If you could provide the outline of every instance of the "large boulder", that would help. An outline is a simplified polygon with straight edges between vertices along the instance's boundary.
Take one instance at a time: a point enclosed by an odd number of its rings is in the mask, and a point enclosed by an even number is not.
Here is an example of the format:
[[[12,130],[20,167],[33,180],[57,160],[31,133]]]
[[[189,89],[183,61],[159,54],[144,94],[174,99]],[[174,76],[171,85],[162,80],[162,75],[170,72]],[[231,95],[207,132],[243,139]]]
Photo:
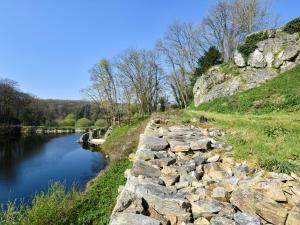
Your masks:
[[[235,51],[234,56],[234,60],[235,64],[239,67],[245,67],[246,65],[245,59],[243,58],[242,54],[237,51]]]
[[[248,61],[248,63],[251,67],[256,68],[262,68],[266,67],[267,63],[262,52],[261,52],[257,49],[252,53],[250,55]]]

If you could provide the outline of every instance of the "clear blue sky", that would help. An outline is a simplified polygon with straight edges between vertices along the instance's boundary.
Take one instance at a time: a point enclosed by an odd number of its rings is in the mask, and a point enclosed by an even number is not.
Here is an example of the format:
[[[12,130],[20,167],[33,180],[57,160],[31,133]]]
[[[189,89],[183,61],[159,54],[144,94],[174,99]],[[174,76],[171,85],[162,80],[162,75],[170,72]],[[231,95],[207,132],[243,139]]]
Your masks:
[[[78,99],[82,98],[79,90],[89,85],[88,69],[102,57],[111,58],[128,47],[147,48],[152,48],[157,39],[161,37],[169,24],[175,19],[198,23],[206,14],[208,9],[216,1],[212,0],[0,0],[0,78],[9,78],[19,82],[21,89],[43,98]],[[277,9],[281,16],[281,21],[285,22],[300,15],[300,0],[274,0]]]

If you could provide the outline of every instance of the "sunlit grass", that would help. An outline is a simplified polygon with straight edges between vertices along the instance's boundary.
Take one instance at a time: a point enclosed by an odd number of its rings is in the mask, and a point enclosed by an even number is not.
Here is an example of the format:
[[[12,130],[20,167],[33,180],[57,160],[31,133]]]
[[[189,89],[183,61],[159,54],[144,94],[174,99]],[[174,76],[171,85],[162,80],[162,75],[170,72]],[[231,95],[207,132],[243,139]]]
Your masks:
[[[187,110],[189,111],[184,111],[179,115],[173,117],[173,121],[177,123],[186,123],[186,121],[192,121],[192,118],[198,118],[202,115],[208,118],[210,122],[204,126],[218,127],[226,130],[225,140],[234,146],[234,157],[239,161],[247,160],[254,166],[262,167],[270,171],[288,172],[299,172],[300,168],[300,125],[299,120],[300,116],[300,112],[292,113],[275,113],[264,115],[254,115],[248,114],[244,115],[238,114],[225,114],[210,112]]]

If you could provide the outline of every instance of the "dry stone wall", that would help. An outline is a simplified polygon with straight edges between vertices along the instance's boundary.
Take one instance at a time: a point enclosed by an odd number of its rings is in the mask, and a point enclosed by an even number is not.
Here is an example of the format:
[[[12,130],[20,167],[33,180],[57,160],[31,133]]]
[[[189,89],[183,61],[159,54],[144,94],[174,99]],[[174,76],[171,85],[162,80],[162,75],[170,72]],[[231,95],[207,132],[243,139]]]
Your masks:
[[[236,163],[232,156],[232,146],[222,142],[224,132],[218,129],[207,129],[188,126],[168,126],[163,120],[155,119],[150,122],[141,136],[136,154],[130,156],[130,160],[134,161],[132,169],[126,171],[127,182],[124,187],[120,187],[118,200],[111,217],[110,225],[209,225],[257,225],[261,224],[290,225],[300,225],[300,186],[299,177],[295,174],[268,173],[259,169],[250,168],[246,162]]]

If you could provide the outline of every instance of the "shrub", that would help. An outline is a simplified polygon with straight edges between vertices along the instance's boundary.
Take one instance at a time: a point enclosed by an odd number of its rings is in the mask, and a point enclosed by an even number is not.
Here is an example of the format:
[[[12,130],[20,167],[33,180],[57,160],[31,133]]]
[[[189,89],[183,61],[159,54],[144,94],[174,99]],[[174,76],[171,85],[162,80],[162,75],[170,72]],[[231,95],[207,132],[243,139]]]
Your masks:
[[[86,118],[82,118],[78,120],[77,121],[75,125],[75,127],[84,128],[89,127],[94,123],[90,122],[92,121]]]
[[[105,119],[98,119],[95,123],[94,125],[97,127],[106,127],[107,125],[107,123]]]
[[[70,219],[75,212],[73,206],[74,208],[74,203],[76,199],[77,194],[74,190],[69,192],[66,191],[64,185],[56,182],[52,184],[49,188],[48,192],[39,194],[35,196],[32,203],[32,207],[28,210],[27,221],[25,224],[35,225],[48,224],[58,224],[65,225],[70,224]]]
[[[231,61],[229,61],[229,62],[221,64],[220,67],[220,71],[225,74],[229,74],[235,76],[239,75],[240,73],[240,71],[238,67]]]
[[[292,34],[299,32],[300,32],[300,17],[299,17],[295,19],[286,24],[283,30],[283,31],[287,33]]]
[[[268,38],[268,34],[266,30],[265,32],[253,33],[255,34],[250,35],[246,38],[245,43],[242,45],[238,46],[238,51],[242,54],[246,61],[248,60],[250,54],[254,52],[257,47],[257,43],[264,40]]]
[[[6,205],[5,209],[3,205],[1,206],[0,211],[0,224],[3,225],[18,225],[25,220],[26,216],[26,211],[27,207],[22,203],[21,202],[20,206],[17,206],[16,202],[10,202]]]
[[[205,52],[203,56],[199,58],[198,62],[198,66],[195,70],[195,77],[199,77],[200,76],[213,66],[222,63],[222,58],[221,54],[217,48],[215,47],[210,47],[208,51]]]
[[[71,113],[72,114],[69,114],[62,120],[58,122],[59,126],[66,127],[72,127],[74,126],[76,121],[75,119],[75,115]]]
[[[275,171],[288,174],[291,172],[299,171],[299,166],[293,163],[286,160],[281,160],[277,159],[274,157],[266,157],[268,158],[263,158],[259,159],[259,165],[269,171]]]

